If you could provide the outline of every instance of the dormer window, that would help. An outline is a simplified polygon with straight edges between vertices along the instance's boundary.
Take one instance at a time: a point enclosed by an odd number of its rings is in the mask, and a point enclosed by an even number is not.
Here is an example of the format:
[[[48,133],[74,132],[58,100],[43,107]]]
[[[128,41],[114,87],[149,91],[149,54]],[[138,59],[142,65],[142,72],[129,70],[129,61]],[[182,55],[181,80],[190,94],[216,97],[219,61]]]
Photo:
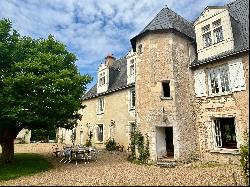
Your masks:
[[[103,73],[100,73],[99,84],[101,86],[105,84],[105,72],[101,72]]]
[[[218,43],[222,41],[223,41],[224,37],[223,39],[223,32],[221,24],[221,19],[218,20],[212,23],[213,27],[214,39],[214,43]]]
[[[135,73],[135,62],[134,61],[136,60],[133,59],[131,60],[130,61],[130,75],[134,75]]]
[[[203,39],[204,47],[208,47],[212,45],[211,32],[207,32],[209,33],[203,34]]]

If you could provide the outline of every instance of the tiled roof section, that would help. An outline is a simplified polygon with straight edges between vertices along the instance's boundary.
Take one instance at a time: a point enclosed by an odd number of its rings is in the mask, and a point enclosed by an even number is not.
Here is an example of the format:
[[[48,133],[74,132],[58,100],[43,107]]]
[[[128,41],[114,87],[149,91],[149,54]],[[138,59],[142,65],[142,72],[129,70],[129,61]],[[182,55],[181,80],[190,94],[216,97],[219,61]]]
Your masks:
[[[103,95],[112,92],[128,87],[132,86],[134,85],[127,85],[127,74],[126,59],[124,58],[117,60],[109,67],[109,78],[110,82],[109,83],[109,87],[107,91],[106,92],[97,94],[97,84],[96,84],[85,94],[83,98],[84,100],[99,96],[99,95]]]
[[[163,8],[149,24],[138,34],[141,34],[147,31],[161,30],[166,29],[174,29],[194,39],[195,37],[195,33],[191,22],[188,21],[170,9],[168,8]]]
[[[134,48],[136,38],[145,33],[149,31],[169,30],[175,30],[191,38],[191,39],[195,39],[195,34],[194,29],[191,22],[188,21],[170,9],[166,7],[167,8],[163,8],[149,24],[136,36],[130,40],[133,47]]]
[[[231,21],[234,38],[234,50],[227,51],[222,53],[199,61],[197,60],[191,63],[191,67],[194,67],[199,65],[208,63],[221,58],[239,53],[240,52],[249,51],[249,0],[237,0],[228,4],[227,6],[231,17]]]
[[[229,4],[228,3],[228,7],[230,15],[234,21],[232,21],[232,27],[235,40],[234,39],[235,47],[235,51],[239,51],[243,49],[249,48],[249,0],[237,0],[233,2]]]

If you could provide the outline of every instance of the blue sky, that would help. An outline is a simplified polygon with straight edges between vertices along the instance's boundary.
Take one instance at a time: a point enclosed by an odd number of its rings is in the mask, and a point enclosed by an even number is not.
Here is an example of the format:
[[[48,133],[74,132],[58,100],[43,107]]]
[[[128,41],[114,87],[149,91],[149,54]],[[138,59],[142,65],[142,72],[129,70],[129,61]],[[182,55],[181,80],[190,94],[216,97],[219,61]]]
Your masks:
[[[167,6],[174,11],[188,20],[192,21],[196,19],[206,6],[224,5],[234,0],[183,0],[179,1],[171,0],[117,0],[0,0],[0,19],[5,18],[9,18],[12,22],[13,28],[17,30],[23,35],[35,38],[46,38],[50,34],[54,35],[56,39],[67,45],[68,50],[76,54],[78,59],[76,63],[81,74],[89,74],[94,77],[93,82],[88,85],[88,89],[93,86],[96,80],[98,66],[103,62],[105,57],[108,53],[112,53],[117,58],[121,58],[125,56],[131,47],[130,39],[139,33],[156,15],[163,7]]]

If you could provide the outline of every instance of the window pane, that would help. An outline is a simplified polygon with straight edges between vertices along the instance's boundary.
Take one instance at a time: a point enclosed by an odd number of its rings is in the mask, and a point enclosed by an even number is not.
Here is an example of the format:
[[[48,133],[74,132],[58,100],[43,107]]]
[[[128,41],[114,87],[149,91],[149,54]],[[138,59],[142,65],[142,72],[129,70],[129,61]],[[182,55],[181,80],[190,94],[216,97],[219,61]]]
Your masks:
[[[218,27],[220,28],[214,30],[213,33],[214,31],[214,35],[215,43],[217,43],[223,41],[223,34],[222,27]]]
[[[98,129],[97,136],[98,141],[102,142],[103,140],[103,125],[99,124],[101,125],[98,125]]]
[[[171,83],[167,82],[162,82],[163,93],[163,97],[170,97],[170,85],[169,84]]]
[[[132,109],[135,108],[135,98],[136,100],[135,95],[135,91],[133,88],[131,91],[131,107]]]
[[[221,84],[221,88],[222,90],[220,91],[225,92],[231,91],[230,90],[229,84],[228,71],[228,66],[227,68],[225,67],[226,68],[221,68],[220,76]]]

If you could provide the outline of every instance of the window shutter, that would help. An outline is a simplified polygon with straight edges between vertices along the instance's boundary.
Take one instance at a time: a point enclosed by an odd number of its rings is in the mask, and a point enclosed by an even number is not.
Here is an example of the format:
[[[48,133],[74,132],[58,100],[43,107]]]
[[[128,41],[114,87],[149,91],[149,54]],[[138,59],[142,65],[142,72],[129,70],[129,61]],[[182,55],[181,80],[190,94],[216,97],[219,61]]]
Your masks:
[[[199,97],[206,96],[206,88],[205,77],[205,73],[203,69],[199,70],[196,70],[194,73],[195,83],[194,87],[195,85],[195,89],[196,97]]]
[[[230,62],[229,65],[230,82],[231,88],[233,92],[236,91],[246,90],[244,75],[244,71],[242,61],[242,59],[241,58]]]
[[[220,121],[216,119],[215,118],[214,123],[215,127],[214,125],[215,137],[215,147],[222,147],[222,143],[221,128]]]

